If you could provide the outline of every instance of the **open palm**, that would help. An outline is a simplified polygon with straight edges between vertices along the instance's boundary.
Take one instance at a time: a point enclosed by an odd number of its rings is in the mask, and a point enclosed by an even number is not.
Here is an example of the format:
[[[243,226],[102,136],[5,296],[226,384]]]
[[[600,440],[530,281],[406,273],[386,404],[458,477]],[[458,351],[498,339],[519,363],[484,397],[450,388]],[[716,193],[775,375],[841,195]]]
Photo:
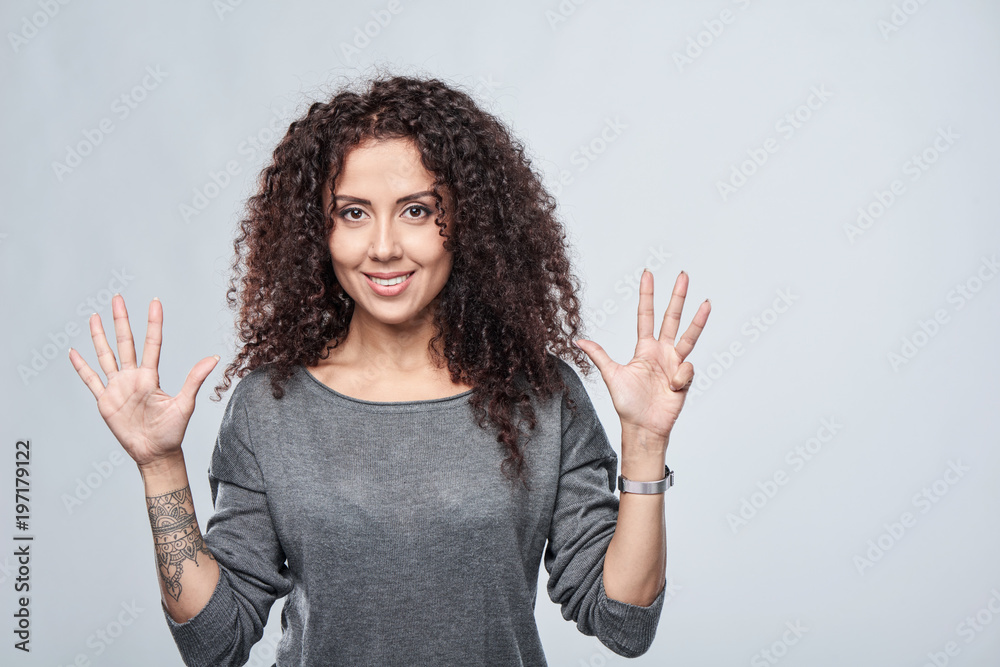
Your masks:
[[[666,438],[677,420],[694,375],[693,365],[685,360],[692,350],[707,321],[712,306],[708,300],[701,304],[690,325],[679,341],[675,342],[688,285],[688,276],[684,271],[678,276],[662,322],[659,339],[654,337],[653,275],[644,270],[640,283],[637,329],[638,338],[633,359],[625,365],[615,363],[598,343],[581,339],[578,344],[599,369],[623,425],[635,426]]]
[[[127,452],[140,467],[179,453],[186,428],[194,409],[197,391],[218,362],[218,357],[208,357],[196,363],[188,375],[180,392],[172,398],[159,387],[158,364],[162,338],[162,304],[156,298],[151,302],[141,365],[137,366],[135,348],[123,297],[117,294],[111,302],[121,369],[109,345],[99,315],[91,315],[90,328],[99,364],[107,379],[106,387],[98,374],[88,366],[78,351],[71,348],[69,355],[74,368],[97,400],[99,412],[112,432]]]

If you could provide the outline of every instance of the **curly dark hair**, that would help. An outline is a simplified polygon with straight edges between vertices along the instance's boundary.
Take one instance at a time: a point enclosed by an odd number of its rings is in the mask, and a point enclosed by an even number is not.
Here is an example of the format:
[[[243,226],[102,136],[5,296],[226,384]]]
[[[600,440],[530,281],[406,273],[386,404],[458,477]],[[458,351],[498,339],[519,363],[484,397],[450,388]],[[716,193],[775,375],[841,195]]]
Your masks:
[[[469,401],[482,428],[488,416],[508,454],[500,466],[505,477],[525,481],[525,460],[518,443],[522,421],[533,431],[537,420],[528,392],[547,397],[566,388],[554,357],[573,360],[586,376],[592,370],[588,357],[572,343],[583,329],[577,292],[580,283],[570,270],[564,230],[555,213],[556,203],[532,167],[523,146],[500,120],[480,108],[469,94],[438,79],[382,75],[344,86],[327,102],[313,102],[304,116],[292,122],[259,177],[257,193],[248,199],[237,237],[227,298],[228,307],[237,310],[238,352],[215,391],[216,402],[230,385],[233,374],[241,378],[256,368],[268,364],[274,398],[281,398],[296,365],[314,366],[347,336],[354,304],[335,278],[328,242],[336,217],[323,207],[322,192],[334,184],[349,150],[368,139],[410,138],[417,144],[425,168],[434,175],[438,230],[453,258],[452,271],[438,298],[431,348],[440,340],[451,379],[474,387]],[[453,193],[453,225],[446,235],[441,185]],[[520,406],[521,415],[514,424],[514,406]]]

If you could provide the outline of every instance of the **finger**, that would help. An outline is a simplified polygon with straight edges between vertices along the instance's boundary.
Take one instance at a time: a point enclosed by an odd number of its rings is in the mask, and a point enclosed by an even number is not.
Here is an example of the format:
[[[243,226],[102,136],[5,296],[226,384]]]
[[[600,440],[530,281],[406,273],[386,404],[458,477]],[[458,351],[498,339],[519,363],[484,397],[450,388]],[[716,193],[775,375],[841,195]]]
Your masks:
[[[671,390],[678,392],[687,390],[693,381],[694,373],[694,366],[689,362],[684,362],[679,366],[677,371],[670,381]]]
[[[71,347],[69,350],[69,356],[70,360],[78,374],[93,394],[95,399],[99,399],[104,390],[104,385],[98,374],[89,367],[78,351]]]
[[[198,391],[205,380],[215,367],[219,360],[219,356],[215,355],[201,360],[190,371],[181,390],[177,397],[182,399],[189,405],[193,405]]]
[[[105,375],[109,380],[118,370],[117,361],[108,344],[107,340],[99,314],[93,313],[90,319],[90,325],[91,333],[98,359],[98,362]]]
[[[584,339],[580,339],[575,342],[590,358],[601,373],[604,378],[611,377],[616,364],[604,350],[600,345],[595,342]]]
[[[654,312],[653,289],[653,278],[652,273],[645,268],[640,279],[639,298],[639,302],[637,314],[637,334],[639,339],[648,338],[652,338],[654,334],[653,327]]]
[[[675,349],[678,355],[681,360],[685,359],[692,350],[702,332],[707,321],[708,316],[711,310],[711,302],[707,298],[699,307],[691,324],[681,337],[680,341],[676,344]]]
[[[661,326],[659,341],[673,344],[678,330],[689,281],[688,275],[685,271],[681,271],[676,280]]]
[[[133,338],[130,328],[126,306],[122,295],[116,294],[112,300],[112,307],[119,359],[121,366],[121,370],[136,368],[136,355]]]
[[[162,341],[162,304],[155,296],[149,307],[148,315],[147,330],[143,349],[141,367],[156,370],[158,366],[158,363]]]

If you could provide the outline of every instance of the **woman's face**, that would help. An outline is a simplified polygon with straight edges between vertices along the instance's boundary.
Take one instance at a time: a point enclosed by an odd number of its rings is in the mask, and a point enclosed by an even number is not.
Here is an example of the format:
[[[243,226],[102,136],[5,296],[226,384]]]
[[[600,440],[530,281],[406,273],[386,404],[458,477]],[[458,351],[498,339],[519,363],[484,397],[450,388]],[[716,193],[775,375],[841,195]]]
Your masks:
[[[433,220],[436,216],[435,199],[431,191],[435,177],[423,167],[417,147],[410,138],[363,142],[348,152],[333,187],[334,227],[328,240],[334,271],[340,284],[355,303],[354,319],[370,317],[385,324],[414,323],[431,315],[428,307],[446,284],[452,268],[452,254],[443,249],[444,240]],[[451,205],[447,188],[441,188],[444,208],[450,213],[442,220],[450,225]],[[330,192],[324,192],[324,210],[331,210]]]

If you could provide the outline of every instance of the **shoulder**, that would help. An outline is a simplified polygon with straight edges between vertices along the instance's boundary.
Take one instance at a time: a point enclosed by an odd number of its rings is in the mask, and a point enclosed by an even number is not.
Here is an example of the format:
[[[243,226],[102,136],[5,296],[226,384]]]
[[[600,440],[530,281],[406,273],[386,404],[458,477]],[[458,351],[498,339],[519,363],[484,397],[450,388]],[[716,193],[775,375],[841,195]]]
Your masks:
[[[557,368],[566,386],[564,392],[564,396],[572,399],[578,401],[583,397],[589,397],[586,387],[582,379],[575,366],[549,352],[549,357],[554,360]]]
[[[616,459],[617,455],[611,446],[605,430],[583,379],[574,365],[562,359],[550,354],[556,360],[556,364],[567,388],[562,392],[560,417],[561,423],[562,470],[566,471],[593,461],[600,461],[602,466],[609,465],[608,461]]]
[[[275,374],[273,367],[269,364],[264,364],[252,370],[248,373],[235,384],[232,391],[231,400],[245,402],[257,402],[275,400],[273,396],[272,379]],[[304,372],[302,366],[293,366],[291,375],[281,383],[286,396],[295,389],[302,373]]]
[[[550,357],[555,360],[556,366],[565,384],[565,388],[559,397],[561,405],[561,417],[564,427],[564,433],[569,424],[576,422],[591,423],[597,420],[597,413],[590,395],[583,379],[574,365],[550,353]]]
[[[238,404],[258,399],[262,393],[269,393],[270,381],[270,374],[268,366],[264,365],[254,369],[234,384],[230,398],[230,404],[236,403]]]

